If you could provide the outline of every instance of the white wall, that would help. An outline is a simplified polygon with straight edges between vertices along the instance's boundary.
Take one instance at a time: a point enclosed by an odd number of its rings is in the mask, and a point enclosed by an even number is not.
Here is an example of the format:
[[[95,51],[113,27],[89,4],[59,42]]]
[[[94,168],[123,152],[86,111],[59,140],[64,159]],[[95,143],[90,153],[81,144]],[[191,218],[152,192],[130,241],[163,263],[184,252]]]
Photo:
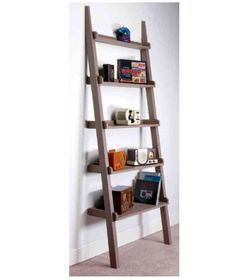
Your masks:
[[[93,30],[103,34],[112,35],[112,31],[118,24],[126,26],[131,30],[132,40],[141,41],[141,20],[146,20],[148,36],[151,47],[150,52],[153,78],[158,86],[155,88],[158,118],[161,122],[160,132],[162,155],[165,161],[164,169],[168,196],[170,200],[169,208],[171,225],[178,223],[178,190],[179,186],[178,119],[179,114],[178,73],[179,66],[178,61],[178,48],[179,44],[178,37],[178,4],[174,3],[104,4],[94,3],[90,5]],[[105,221],[86,215],[87,208],[93,206],[94,202],[101,192],[101,179],[99,174],[86,173],[86,165],[97,156],[97,146],[95,130],[84,129],[84,119],[94,119],[93,106],[90,86],[85,86],[85,63],[84,4],[74,2],[70,7],[70,103],[70,216],[70,264],[74,264],[107,251],[107,243]],[[117,226],[119,246],[161,229],[159,209],[139,216],[135,216],[118,222]],[[143,116],[147,116],[145,92],[142,99],[139,89],[102,87],[105,119],[110,119],[111,112],[117,107],[130,107],[139,109],[143,108]],[[125,130],[107,130],[107,140],[108,148],[137,147],[141,146],[146,147],[151,146],[149,129],[144,129],[143,134],[137,129]],[[109,63],[116,65],[117,58],[139,59],[139,51],[135,50],[101,44],[97,44],[98,64]],[[111,177],[113,185],[130,185],[136,173],[131,172],[117,175]]]

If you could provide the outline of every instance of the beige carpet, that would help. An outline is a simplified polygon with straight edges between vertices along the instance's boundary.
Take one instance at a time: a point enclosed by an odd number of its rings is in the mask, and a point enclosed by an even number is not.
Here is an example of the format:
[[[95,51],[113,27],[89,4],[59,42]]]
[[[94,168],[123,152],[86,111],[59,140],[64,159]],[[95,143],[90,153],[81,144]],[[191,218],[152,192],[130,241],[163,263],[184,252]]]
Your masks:
[[[144,238],[119,248],[120,260],[120,269],[113,269],[109,267],[109,257],[108,252],[81,263],[74,265],[70,267],[70,276],[179,276],[179,226],[177,225],[172,227],[172,238],[173,242],[172,245],[166,245],[163,243],[162,232],[155,233]]]

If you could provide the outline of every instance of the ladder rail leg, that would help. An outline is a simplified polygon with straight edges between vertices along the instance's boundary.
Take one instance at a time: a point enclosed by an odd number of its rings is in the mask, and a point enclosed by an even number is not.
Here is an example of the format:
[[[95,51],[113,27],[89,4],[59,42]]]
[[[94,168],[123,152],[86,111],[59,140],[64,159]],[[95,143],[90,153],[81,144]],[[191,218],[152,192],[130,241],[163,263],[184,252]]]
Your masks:
[[[164,242],[167,244],[171,244],[172,241],[171,236],[170,224],[168,211],[168,207],[166,206],[161,208],[160,208],[162,224]],[[157,115],[155,101],[155,97],[153,88],[146,88],[146,94],[149,116],[150,119],[157,119]],[[150,130],[151,131],[152,145],[157,151],[157,154],[160,159],[161,155],[160,141],[158,127],[151,127]],[[147,71],[147,79],[148,81],[152,81],[151,65],[150,62],[149,50],[145,49],[140,49],[141,55],[141,60],[146,61]],[[165,198],[167,197],[166,192],[164,175],[163,166],[159,166],[161,167],[156,167],[156,172],[160,171],[162,179],[160,197],[160,199]],[[145,21],[142,21],[141,26],[141,31],[142,43],[145,43],[144,44],[148,42],[147,36],[146,25]]]
[[[101,96],[100,87],[98,83],[97,76],[99,75],[98,70],[97,58],[95,42],[94,42],[92,34],[92,28],[90,12],[89,6],[85,6],[85,11],[86,46],[89,64],[91,85],[92,91],[94,109],[96,124],[96,130],[97,136],[100,165],[102,170],[101,174],[105,208],[106,218],[106,223],[108,240],[110,260],[111,267],[115,268],[119,268],[119,261],[118,248],[116,228],[115,223],[113,220],[114,205],[113,202],[111,181],[107,171],[107,167],[109,166],[108,160],[107,147],[105,133],[102,122],[104,121],[103,117],[102,100]]]

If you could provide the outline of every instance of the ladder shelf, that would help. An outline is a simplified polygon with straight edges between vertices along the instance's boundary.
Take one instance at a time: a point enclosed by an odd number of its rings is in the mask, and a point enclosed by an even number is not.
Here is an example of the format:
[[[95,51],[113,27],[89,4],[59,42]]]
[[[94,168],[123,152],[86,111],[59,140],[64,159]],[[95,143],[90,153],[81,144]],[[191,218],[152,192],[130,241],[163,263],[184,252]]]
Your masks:
[[[119,268],[119,257],[117,235],[115,222],[134,215],[138,215],[147,211],[159,208],[160,210],[163,232],[164,244],[171,244],[171,235],[168,210],[168,201],[166,191],[163,167],[164,163],[161,153],[159,134],[158,127],[160,123],[157,119],[154,90],[155,84],[152,78],[149,50],[151,46],[147,38],[146,24],[143,20],[141,23],[141,42],[132,41],[129,43],[119,41],[115,38],[99,34],[93,31],[89,6],[85,6],[85,23],[86,45],[86,51],[89,65],[90,77],[86,77],[86,83],[91,85],[92,92],[95,121],[86,121],[86,128],[95,128],[97,138],[99,158],[99,164],[94,164],[88,165],[87,172],[101,173],[102,186],[105,210],[94,208],[88,208],[88,214],[97,217],[104,218],[106,223],[110,262],[111,267],[115,268]],[[158,163],[149,165],[127,166],[123,169],[115,172],[109,165],[106,138],[106,129],[135,128],[149,127],[151,132],[152,146],[157,152]],[[131,210],[119,216],[114,210],[114,206],[112,194],[111,175],[116,174],[121,174],[126,172],[145,169],[151,167],[155,167],[155,171],[161,173],[161,184],[159,202],[157,205],[149,205],[141,203],[135,203]],[[96,42],[104,43],[124,47],[136,49],[140,49],[140,56],[141,60],[146,62],[146,68],[147,84],[142,84],[122,83],[115,80],[115,82],[105,82],[99,74],[96,46]],[[146,96],[148,109],[149,119],[141,121],[140,125],[124,126],[116,126],[114,121],[104,121],[101,91],[102,86],[124,87],[131,88],[144,88],[146,92]]]
[[[114,121],[104,121],[102,122],[103,126],[103,129],[112,129],[129,128],[136,128],[151,127],[155,127],[160,125],[160,121],[158,120],[146,120],[142,119],[140,124],[126,125],[116,125]],[[92,129],[96,128],[96,121],[86,121],[85,125],[87,126],[85,127]]]
[[[155,83],[154,81],[150,81],[146,84],[131,83],[119,82],[116,78],[114,82],[110,82],[104,81],[102,76],[98,76],[98,83],[103,86],[121,87],[139,88],[153,88],[155,87]],[[86,84],[91,84],[90,78],[88,75],[86,78]]]
[[[141,43],[133,41],[132,41],[129,43],[124,42],[120,41],[119,41],[114,37],[109,36],[105,35],[98,34],[98,33],[94,31],[92,34],[93,34],[93,37],[94,41],[102,43],[110,44],[112,45],[124,47],[128,48],[139,49],[150,49],[150,44],[148,43]]]
[[[148,211],[156,209],[163,207],[168,206],[168,201],[160,201],[157,205],[153,205],[141,203],[134,202],[132,209],[120,215],[119,215],[115,212],[114,211],[113,217],[113,221],[118,221],[132,216],[139,215]],[[105,219],[106,217],[105,211],[101,209],[95,208],[90,208],[89,207],[88,212],[89,215]]]
[[[122,173],[130,171],[135,171],[144,169],[154,167],[164,166],[164,162],[162,158],[157,159],[160,161],[159,163],[151,164],[140,165],[136,166],[132,166],[126,165],[124,169],[113,171],[112,167],[108,166],[107,169],[107,174],[111,175],[116,174]],[[98,173],[102,173],[102,169],[100,165],[98,164],[90,164],[89,166],[88,164],[87,171],[89,172]]]

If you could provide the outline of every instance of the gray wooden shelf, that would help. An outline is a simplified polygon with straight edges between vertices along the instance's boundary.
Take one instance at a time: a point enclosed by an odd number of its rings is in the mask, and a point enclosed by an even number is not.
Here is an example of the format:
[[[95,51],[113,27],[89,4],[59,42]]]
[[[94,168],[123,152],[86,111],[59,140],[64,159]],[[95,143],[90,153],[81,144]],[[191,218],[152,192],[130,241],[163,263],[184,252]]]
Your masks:
[[[128,217],[134,216],[148,211],[163,207],[168,205],[168,202],[159,202],[158,205],[153,205],[141,203],[132,203],[134,204],[132,208],[128,211],[124,213],[122,215],[118,215],[115,211],[113,214],[113,221],[116,221],[124,219]],[[100,209],[96,208],[89,208],[88,210],[88,214],[91,216],[93,216],[106,219],[106,215],[105,210]]]
[[[150,43],[143,43],[132,41],[130,43],[119,41],[114,37],[100,34],[96,33],[98,32],[93,32],[93,39],[97,42],[109,44],[123,47],[137,49],[141,50],[142,49],[146,49],[146,50],[150,49]]]
[[[151,88],[155,87],[155,84],[142,84],[132,83],[116,82],[104,82],[100,85],[105,86],[110,86],[119,87],[140,88]]]
[[[111,175],[116,174],[123,173],[125,172],[139,170],[147,168],[163,166],[164,164],[164,160],[161,158],[159,158],[159,163],[153,164],[144,165],[132,166],[126,165],[124,169],[119,170],[115,171],[113,171],[112,167],[108,166],[107,169],[107,174]],[[90,164],[89,166],[88,164],[87,171],[89,172],[98,173],[102,173],[102,172],[101,168],[99,164]]]
[[[103,121],[103,128],[106,129],[112,129],[129,128],[136,128],[151,127],[155,127],[160,125],[160,121],[158,120],[152,120],[144,119],[143,121],[142,119],[140,124],[132,125],[116,125],[114,121]],[[96,121],[86,121],[86,127],[92,129],[96,128]]]
[[[129,83],[121,82],[117,79],[116,78],[114,82],[108,82],[104,81],[102,76],[98,76],[97,81],[98,79],[98,84],[100,84],[102,86],[122,87],[137,88],[154,88],[155,86],[155,82],[153,81],[149,81],[148,84]],[[91,84],[89,75],[88,77],[87,75],[86,80],[86,84]]]
[[[102,97],[101,89],[105,86],[112,86],[132,88],[144,88],[146,92],[147,106],[148,108],[149,122],[144,121],[138,126],[131,127],[141,127],[150,126],[151,137],[152,141],[152,147],[156,149],[157,157],[162,157],[161,153],[158,127],[157,116],[154,91],[155,83],[152,78],[150,58],[149,52],[150,46],[147,36],[146,25],[144,21],[141,22],[141,42],[132,41],[128,43],[116,40],[116,38],[99,34],[93,31],[89,5],[85,9],[85,24],[86,46],[86,53],[88,60],[90,78],[86,78],[86,83],[91,84],[95,121],[87,123],[90,128],[96,128],[99,158],[101,165],[97,164],[88,165],[88,171],[101,174],[102,188],[102,193],[104,198],[105,210],[94,208],[88,209],[88,214],[106,219],[106,224],[108,241],[110,264],[112,268],[119,268],[119,257],[117,235],[115,221],[134,215],[137,215],[153,209],[160,208],[160,212],[163,231],[163,237],[165,244],[171,244],[171,235],[166,193],[163,169],[163,159],[157,160],[160,162],[156,164],[133,166],[127,166],[123,169],[115,172],[109,165],[107,142],[105,128],[126,128],[129,126],[115,126],[113,121],[104,121]],[[162,178],[160,190],[160,202],[157,206],[135,203],[133,208],[129,211],[121,215],[114,212],[114,205],[112,195],[111,175],[114,174],[124,173],[130,171],[138,170],[155,167],[155,172],[160,173]],[[104,82],[103,78],[99,75],[99,71],[96,46],[97,42],[102,43],[129,48],[138,49],[140,52],[140,61],[146,61],[146,76],[149,84],[126,83],[122,83],[117,80],[114,82]]]

